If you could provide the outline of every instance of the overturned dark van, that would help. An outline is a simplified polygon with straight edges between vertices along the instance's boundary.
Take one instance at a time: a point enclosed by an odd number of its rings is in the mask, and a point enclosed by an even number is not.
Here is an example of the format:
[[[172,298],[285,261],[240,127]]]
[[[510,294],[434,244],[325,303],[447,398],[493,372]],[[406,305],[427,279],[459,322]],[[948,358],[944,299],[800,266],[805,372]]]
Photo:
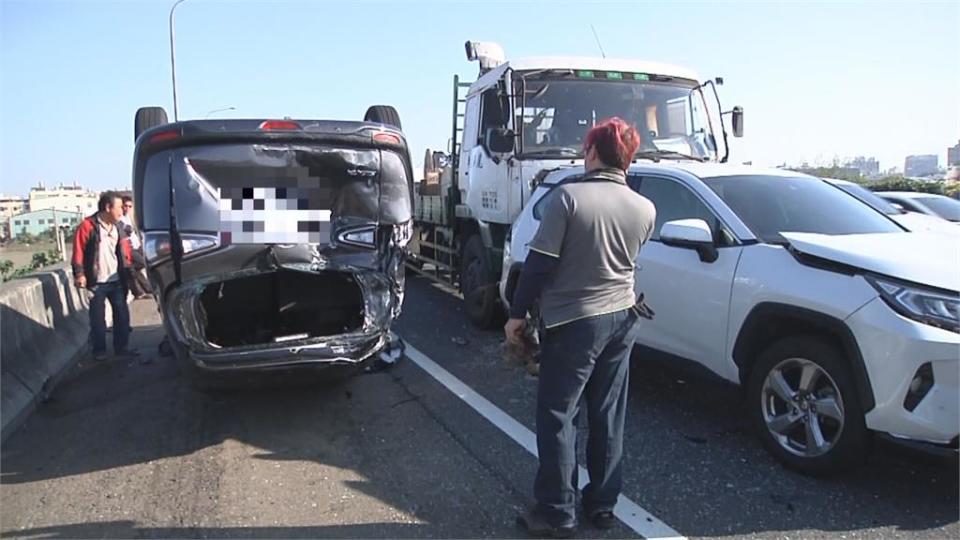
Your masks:
[[[310,120],[202,120],[167,123],[162,108],[144,108],[137,112],[133,178],[137,223],[144,236],[143,252],[170,345],[177,357],[203,372],[237,372],[307,367],[358,366],[373,358],[391,343],[390,327],[400,312],[404,290],[404,261],[412,220],[412,172],[406,140],[397,126],[396,112],[390,107],[372,107],[365,122]]]

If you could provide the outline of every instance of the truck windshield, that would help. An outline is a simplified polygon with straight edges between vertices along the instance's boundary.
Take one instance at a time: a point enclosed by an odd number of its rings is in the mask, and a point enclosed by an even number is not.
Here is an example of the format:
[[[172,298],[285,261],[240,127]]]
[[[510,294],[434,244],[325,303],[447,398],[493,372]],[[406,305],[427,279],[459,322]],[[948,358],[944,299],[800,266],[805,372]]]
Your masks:
[[[582,157],[582,147],[587,131],[596,124],[610,117],[617,116],[636,126],[641,136],[640,152],[675,152],[699,158],[716,159],[717,152],[708,117],[708,111],[700,91],[691,92],[697,83],[691,81],[665,83],[648,81],[613,79],[576,79],[559,77],[543,78],[526,78],[524,86],[524,100],[516,109],[517,125],[522,125],[520,136],[523,157],[560,158]]]

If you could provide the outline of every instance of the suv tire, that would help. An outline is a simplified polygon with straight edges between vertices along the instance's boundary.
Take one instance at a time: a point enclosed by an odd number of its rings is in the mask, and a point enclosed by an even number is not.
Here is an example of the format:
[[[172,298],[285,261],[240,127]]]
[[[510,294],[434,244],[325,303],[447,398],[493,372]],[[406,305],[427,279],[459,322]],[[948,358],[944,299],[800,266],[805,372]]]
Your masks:
[[[168,120],[165,110],[161,107],[142,107],[137,110],[135,117],[135,142],[143,132],[155,127],[167,124]]]
[[[868,447],[868,433],[851,370],[840,350],[828,341],[813,335],[790,336],[775,342],[760,353],[748,379],[747,400],[750,419],[765,448],[778,460],[788,467],[809,475],[824,475],[838,472],[863,463]]]
[[[368,108],[364,116],[364,122],[372,122],[385,124],[394,127],[399,130],[402,130],[402,127],[399,114],[394,107],[387,105],[373,105]]]

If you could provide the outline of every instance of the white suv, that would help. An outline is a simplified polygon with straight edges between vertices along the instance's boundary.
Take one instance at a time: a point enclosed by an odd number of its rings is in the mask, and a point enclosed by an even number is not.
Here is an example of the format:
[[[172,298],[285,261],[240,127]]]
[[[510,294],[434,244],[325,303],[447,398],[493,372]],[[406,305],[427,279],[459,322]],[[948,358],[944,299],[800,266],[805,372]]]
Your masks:
[[[632,165],[628,178],[630,186],[657,205],[655,235],[637,259],[636,286],[656,313],[654,320],[642,322],[637,345],[646,352],[656,351],[671,359],[691,361],[745,388],[751,419],[766,448],[784,464],[808,473],[829,473],[864,459],[873,433],[956,453],[960,418],[958,395],[960,359],[960,245],[947,236],[907,232],[888,217],[816,178],[787,171],[691,162]],[[514,225],[504,253],[501,299],[508,305],[546,197],[558,183],[576,181],[584,169],[568,167],[548,174]]]

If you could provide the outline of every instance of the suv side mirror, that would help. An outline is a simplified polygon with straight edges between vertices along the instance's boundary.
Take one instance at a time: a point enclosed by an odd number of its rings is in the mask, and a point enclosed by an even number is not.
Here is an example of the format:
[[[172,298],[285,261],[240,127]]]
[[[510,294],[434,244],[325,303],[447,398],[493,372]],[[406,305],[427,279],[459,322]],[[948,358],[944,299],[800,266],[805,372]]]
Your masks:
[[[664,223],[660,232],[660,241],[666,245],[696,250],[700,257],[701,261],[709,263],[716,261],[719,255],[718,251],[713,240],[711,229],[703,219],[683,219]]]
[[[731,118],[732,128],[734,137],[738,137],[738,138],[743,136],[743,108],[738,106],[733,108]]]
[[[513,151],[514,147],[514,141],[515,135],[513,131],[506,128],[498,127],[488,129],[485,135],[485,147],[492,153],[502,154]]]

